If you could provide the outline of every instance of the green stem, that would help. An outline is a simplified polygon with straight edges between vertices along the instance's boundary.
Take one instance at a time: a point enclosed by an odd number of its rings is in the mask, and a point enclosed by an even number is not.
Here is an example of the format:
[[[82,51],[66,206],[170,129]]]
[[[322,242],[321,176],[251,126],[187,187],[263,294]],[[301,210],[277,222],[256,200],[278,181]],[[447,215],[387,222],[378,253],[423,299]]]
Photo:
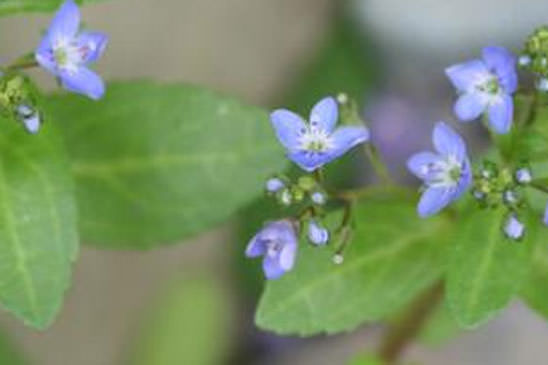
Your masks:
[[[430,316],[440,303],[443,297],[444,289],[444,283],[440,280],[414,301],[399,322],[389,329],[381,343],[378,353],[379,357],[388,365],[396,364],[403,352],[406,348],[420,331]]]
[[[364,146],[365,153],[370,161],[375,172],[377,176],[383,184],[394,185],[391,177],[386,166],[381,159],[377,149],[372,143],[366,143]]]
[[[6,71],[14,71],[32,68],[39,66],[38,62],[34,59],[34,54],[29,54],[18,59],[13,63],[5,68]]]

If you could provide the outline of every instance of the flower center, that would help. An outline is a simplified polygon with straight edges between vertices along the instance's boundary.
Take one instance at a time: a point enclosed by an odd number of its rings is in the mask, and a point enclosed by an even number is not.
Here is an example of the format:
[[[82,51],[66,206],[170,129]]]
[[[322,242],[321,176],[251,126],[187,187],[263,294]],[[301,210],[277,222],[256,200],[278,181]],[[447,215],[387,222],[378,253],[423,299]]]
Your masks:
[[[277,240],[270,240],[266,242],[267,255],[271,257],[276,257],[281,251],[283,247],[283,243],[281,241]]]
[[[477,86],[478,90],[486,93],[493,96],[498,94],[502,91],[501,88],[499,81],[496,75],[491,74],[487,79],[486,81]]]
[[[61,39],[56,42],[52,48],[53,57],[56,63],[58,68],[64,71],[70,72],[74,72],[83,64],[86,57],[89,51],[89,48],[84,46],[79,46],[74,42],[69,40]]]
[[[431,187],[451,187],[457,185],[462,176],[462,165],[455,156],[451,155],[434,163],[428,164],[424,166],[424,173],[426,177],[426,184]]]
[[[329,135],[325,130],[316,127],[312,127],[303,131],[300,137],[299,143],[301,149],[306,151],[320,153],[324,152],[332,148],[333,144],[332,140]]]

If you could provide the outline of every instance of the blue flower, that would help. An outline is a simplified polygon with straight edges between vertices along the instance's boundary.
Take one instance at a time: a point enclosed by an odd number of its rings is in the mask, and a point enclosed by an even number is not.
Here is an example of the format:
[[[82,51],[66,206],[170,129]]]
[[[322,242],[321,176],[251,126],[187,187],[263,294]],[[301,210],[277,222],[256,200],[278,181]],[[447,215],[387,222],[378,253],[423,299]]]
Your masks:
[[[514,55],[504,48],[500,47],[485,47],[482,53],[482,58],[451,66],[446,69],[446,74],[460,95],[454,107],[455,113],[461,121],[472,121],[487,111],[491,128],[496,132],[503,134],[509,132],[513,118],[513,103],[512,94],[517,90],[518,80],[516,69],[516,61]]]
[[[279,178],[275,177],[268,179],[265,185],[266,191],[269,193],[275,193],[284,188],[285,187],[285,183]]]
[[[522,238],[525,232],[525,227],[517,218],[515,214],[511,214],[508,218],[503,229],[506,236],[509,238],[514,240],[518,240]]]
[[[330,236],[329,231],[318,223],[318,222],[312,219],[309,223],[308,230],[308,238],[311,243],[318,246],[325,245],[328,243]]]
[[[73,0],[67,0],[60,8],[52,21],[48,30],[35,52],[35,57],[39,65],[57,77],[64,88],[70,91],[83,94],[93,99],[98,99],[103,96],[105,87],[101,78],[87,67],[91,63],[95,62],[102,54],[106,46],[108,40],[106,35],[96,32],[79,32],[80,20],[79,9]]]
[[[451,128],[443,122],[437,122],[434,128],[432,138],[436,153],[426,151],[415,154],[407,162],[408,170],[424,181],[425,189],[418,205],[418,214],[422,217],[433,215],[458,198],[465,192],[472,182],[472,177],[470,163],[467,155],[466,146],[461,137]]]
[[[354,146],[369,140],[369,132],[365,126],[346,126],[335,129],[338,119],[338,105],[334,98],[326,97],[316,104],[311,111],[309,122],[305,122],[300,116],[288,110],[283,109],[275,110],[271,115],[271,122],[279,140],[287,150],[287,157],[307,172],[311,172],[341,156]]]
[[[17,117],[23,124],[25,128],[29,133],[34,134],[38,133],[39,129],[41,125],[41,117],[39,112],[26,104],[20,104],[16,109]]]
[[[280,220],[268,224],[252,238],[246,249],[246,256],[252,258],[264,256],[263,263],[263,270],[267,279],[277,279],[293,268],[295,261],[298,243],[298,239],[292,222],[288,220]]]

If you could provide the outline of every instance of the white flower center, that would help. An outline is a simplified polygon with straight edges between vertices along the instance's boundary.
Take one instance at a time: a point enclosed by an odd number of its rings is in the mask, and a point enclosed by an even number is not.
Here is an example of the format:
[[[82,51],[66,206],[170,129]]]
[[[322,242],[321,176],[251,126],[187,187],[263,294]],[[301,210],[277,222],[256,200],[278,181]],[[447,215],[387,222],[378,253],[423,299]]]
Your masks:
[[[426,184],[430,187],[452,187],[457,185],[462,175],[462,165],[454,155],[448,155],[445,159],[441,159],[433,163],[422,165],[423,173],[426,177]]]
[[[321,153],[333,148],[334,146],[333,141],[329,134],[324,130],[313,125],[305,130],[304,130],[299,139],[300,149],[311,152],[316,152]]]
[[[283,248],[283,244],[281,241],[277,240],[270,240],[266,242],[267,255],[271,257],[275,257],[279,255],[279,254]]]
[[[65,38],[59,38],[54,42],[52,49],[54,59],[59,69],[71,73],[75,73],[82,64],[83,64],[86,57],[90,50],[88,47],[78,46],[74,40]]]

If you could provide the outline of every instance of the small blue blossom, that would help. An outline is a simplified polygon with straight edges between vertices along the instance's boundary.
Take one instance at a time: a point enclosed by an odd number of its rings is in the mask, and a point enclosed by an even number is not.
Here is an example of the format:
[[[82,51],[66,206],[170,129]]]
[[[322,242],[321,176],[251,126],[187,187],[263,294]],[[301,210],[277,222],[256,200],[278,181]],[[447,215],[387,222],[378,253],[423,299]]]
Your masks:
[[[267,180],[266,184],[266,188],[267,192],[271,193],[275,193],[285,187],[285,183],[279,178],[274,177]]]
[[[271,114],[271,122],[279,140],[287,150],[287,157],[307,172],[311,172],[341,156],[349,150],[359,144],[365,142],[369,139],[369,130],[363,126],[344,126],[335,129],[338,119],[338,105],[333,97],[325,97],[312,108],[308,124],[300,116],[288,110],[278,109]]]
[[[297,251],[298,239],[292,222],[288,220],[280,220],[268,224],[252,238],[246,249],[246,257],[253,258],[263,256],[263,270],[267,279],[276,279],[292,269],[294,265]]]
[[[466,145],[460,136],[444,122],[437,122],[434,128],[432,138],[436,153],[427,151],[414,154],[407,162],[408,169],[419,178],[423,180],[425,189],[418,205],[418,213],[422,218],[435,214],[453,201],[459,198],[468,188],[472,181],[472,177],[470,165],[466,150]]]
[[[525,67],[530,65],[532,60],[531,61],[531,57],[528,55],[521,55],[518,60],[519,65]]]
[[[515,56],[503,47],[485,47],[482,53],[482,58],[451,66],[446,69],[446,74],[460,95],[454,107],[455,113],[461,121],[471,121],[476,119],[485,112],[488,114],[490,126],[495,132],[503,134],[509,132],[513,118],[513,102],[512,95],[517,89],[518,81]]]
[[[38,133],[39,129],[41,125],[41,117],[39,112],[28,105],[24,104],[20,104],[16,109],[17,114],[18,118],[23,124],[25,128],[29,133],[34,134]]]
[[[328,243],[330,236],[329,231],[318,223],[318,222],[312,219],[309,223],[308,230],[308,237],[309,241],[315,245],[325,245]]]
[[[83,94],[93,99],[98,99],[103,96],[105,87],[102,79],[87,67],[91,63],[95,62],[102,54],[108,41],[107,36],[97,32],[79,32],[80,22],[80,15],[78,7],[73,0],[67,0],[60,8],[53,19],[47,32],[35,52],[35,57],[39,65],[57,77],[64,88],[73,92]]]
[[[325,204],[327,199],[325,193],[324,193],[320,191],[315,191],[317,192],[313,192],[310,197],[313,203],[317,205],[323,205]]]
[[[531,182],[532,180],[532,176],[531,171],[527,168],[521,168],[516,171],[515,176],[517,182],[521,184],[527,184]]]
[[[548,225],[548,205],[547,203],[545,210],[543,218],[543,222],[547,227]]]
[[[518,240],[522,238],[524,234],[525,230],[525,226],[518,220],[515,214],[511,214],[508,218],[503,229],[506,236],[511,239],[516,240]]]

